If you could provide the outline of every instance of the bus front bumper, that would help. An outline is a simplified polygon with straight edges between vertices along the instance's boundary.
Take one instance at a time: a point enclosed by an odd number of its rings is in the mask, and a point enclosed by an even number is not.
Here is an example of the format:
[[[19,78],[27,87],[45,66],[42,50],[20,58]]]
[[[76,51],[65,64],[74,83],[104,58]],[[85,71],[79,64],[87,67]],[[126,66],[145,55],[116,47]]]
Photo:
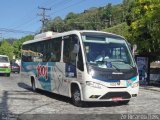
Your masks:
[[[83,94],[82,95],[82,100],[85,101],[97,101],[95,102],[102,101],[119,101],[130,100],[132,98],[137,97],[139,89],[139,86],[138,86],[134,88],[129,87],[127,88],[106,88],[108,87],[97,88],[86,85],[82,87]]]
[[[9,68],[0,68],[0,73],[10,73],[11,71],[11,69]]]

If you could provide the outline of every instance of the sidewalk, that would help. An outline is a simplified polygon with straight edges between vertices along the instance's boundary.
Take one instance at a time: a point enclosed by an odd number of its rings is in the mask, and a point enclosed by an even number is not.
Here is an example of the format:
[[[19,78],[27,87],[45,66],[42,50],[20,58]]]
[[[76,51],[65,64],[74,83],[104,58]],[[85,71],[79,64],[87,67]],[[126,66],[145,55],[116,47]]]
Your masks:
[[[140,86],[140,89],[151,90],[152,91],[156,91],[160,92],[160,85],[159,87],[157,86],[148,86],[142,85],[144,86]]]

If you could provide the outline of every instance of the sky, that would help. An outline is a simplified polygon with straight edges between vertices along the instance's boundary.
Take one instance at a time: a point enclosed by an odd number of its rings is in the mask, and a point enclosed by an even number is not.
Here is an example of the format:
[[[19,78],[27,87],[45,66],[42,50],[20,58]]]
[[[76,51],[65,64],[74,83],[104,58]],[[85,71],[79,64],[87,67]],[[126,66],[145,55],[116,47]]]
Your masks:
[[[122,0],[1,0],[0,3],[0,39],[7,38],[20,38],[24,36],[25,36],[31,32],[38,32],[40,29],[42,25],[42,24],[40,21],[41,17],[36,14],[39,14],[43,11],[37,8],[40,7],[51,8],[51,10],[49,10],[45,13],[50,16],[51,19],[53,19],[57,16],[59,16],[63,18],[65,18],[66,15],[71,12],[78,13],[80,13],[92,7],[97,7],[104,6],[109,3],[116,4],[118,4],[122,2]],[[10,32],[13,31],[15,32]]]

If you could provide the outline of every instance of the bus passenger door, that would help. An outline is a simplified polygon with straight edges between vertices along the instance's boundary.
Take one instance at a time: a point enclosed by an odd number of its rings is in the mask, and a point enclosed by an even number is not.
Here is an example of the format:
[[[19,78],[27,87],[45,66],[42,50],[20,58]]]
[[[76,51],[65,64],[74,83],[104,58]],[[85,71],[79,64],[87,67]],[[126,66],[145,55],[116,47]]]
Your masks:
[[[78,46],[79,46],[78,43],[79,45],[78,40],[78,36],[76,35],[68,35],[70,36],[65,36],[64,38],[63,57],[63,61],[65,65],[64,64],[65,70],[64,68],[65,72],[65,75],[63,81],[61,92],[64,95],[69,96],[70,84],[71,82],[76,80],[77,78],[77,73],[76,64],[77,54],[79,49]]]

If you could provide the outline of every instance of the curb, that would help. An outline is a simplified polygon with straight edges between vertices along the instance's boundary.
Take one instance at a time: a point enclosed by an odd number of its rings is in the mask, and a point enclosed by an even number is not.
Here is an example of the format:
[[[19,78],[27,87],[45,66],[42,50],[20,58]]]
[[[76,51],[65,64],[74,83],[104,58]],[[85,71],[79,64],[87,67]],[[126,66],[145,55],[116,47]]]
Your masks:
[[[142,89],[147,90],[160,92],[160,88],[157,89],[151,88],[140,87],[140,89]]]

